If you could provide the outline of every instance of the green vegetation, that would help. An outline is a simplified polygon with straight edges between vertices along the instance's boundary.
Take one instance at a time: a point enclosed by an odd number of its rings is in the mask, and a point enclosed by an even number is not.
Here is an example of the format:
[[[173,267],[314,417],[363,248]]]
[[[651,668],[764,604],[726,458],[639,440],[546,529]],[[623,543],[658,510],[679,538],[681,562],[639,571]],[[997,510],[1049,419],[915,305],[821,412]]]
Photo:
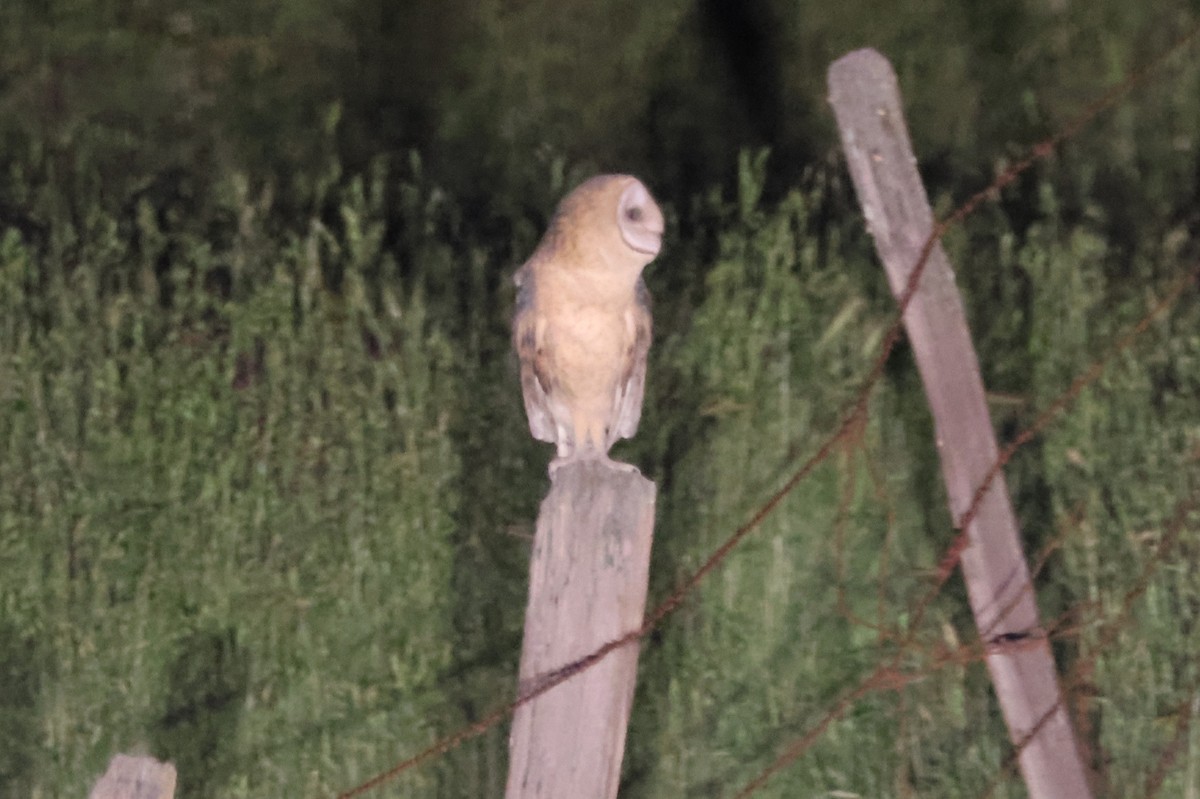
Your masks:
[[[858,2],[820,8],[748,3],[760,53],[723,53],[709,3],[627,4],[448,2],[437,16],[424,5],[304,0],[267,9],[220,1],[201,13],[181,7],[64,0],[0,5],[0,796],[80,797],[116,751],[146,751],[179,764],[181,797],[332,796],[511,698],[520,643],[528,543],[551,452],[528,437],[507,337],[511,275],[563,190],[596,168],[638,171],[665,197],[672,235],[649,274],[657,321],[641,432],[614,454],[638,463],[661,487],[650,600],[664,598],[831,433],[876,356],[894,306],[835,153],[821,85],[829,58],[869,41],[896,60],[923,166],[941,211],[1197,19],[1187,4],[1003,4],[999,11],[930,0],[887,20]],[[644,646],[622,796],[728,796],[754,777],[893,649],[952,534],[916,369],[901,345],[872,397],[869,418]],[[1037,587],[1064,674],[1076,675],[1071,708],[1111,796],[1141,796],[1185,708],[1197,713],[1200,532],[1193,512],[1166,554],[1157,554],[1176,504],[1196,492],[1200,473],[1200,311],[1194,287],[1040,437],[1020,451],[1006,472],[1031,555],[1050,552]],[[1196,263],[1200,59],[1195,48],[948,236],[1003,441],[1025,427]],[[860,701],[760,795],[940,797],[1025,795],[1004,764],[1010,749],[974,640],[960,579],[952,578],[918,629],[904,666],[914,679]],[[507,733],[499,728],[401,779],[379,795],[465,797],[502,795]],[[1200,791],[1200,725],[1193,724],[1158,795]],[[767,75],[754,102],[741,100],[746,68]]]

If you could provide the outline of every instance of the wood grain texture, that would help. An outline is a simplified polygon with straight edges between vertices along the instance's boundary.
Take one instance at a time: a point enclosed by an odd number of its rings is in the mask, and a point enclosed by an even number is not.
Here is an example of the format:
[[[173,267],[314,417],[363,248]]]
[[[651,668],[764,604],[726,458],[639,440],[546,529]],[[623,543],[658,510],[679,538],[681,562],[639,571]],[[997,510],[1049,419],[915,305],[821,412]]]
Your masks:
[[[988,648],[987,662],[1013,745],[1023,745],[1018,763],[1033,799],[1072,799],[1091,796],[1087,771],[1064,707],[1048,642],[1042,629],[1010,497],[1002,473],[995,477],[966,528],[968,543],[960,561],[977,627]],[[859,50],[837,60],[829,70],[830,100],[838,121],[843,147],[864,214],[894,295],[900,299],[935,223],[908,135],[895,74],[887,60],[874,50]],[[954,274],[941,244],[934,245],[903,320],[935,422],[936,442],[953,519],[960,523],[999,456],[977,360]]]
[[[654,484],[635,472],[618,469],[600,461],[579,461],[563,465],[540,509],[531,562],[529,597],[520,670],[520,690],[641,626],[645,610],[656,495]],[[635,687],[638,647],[634,644],[616,650],[594,666],[516,710],[512,724],[507,799],[609,799],[616,796],[626,732]]]
[[[172,799],[176,788],[176,770],[171,763],[161,763],[150,757],[119,754],[112,758],[106,772],[94,786],[88,799]]]

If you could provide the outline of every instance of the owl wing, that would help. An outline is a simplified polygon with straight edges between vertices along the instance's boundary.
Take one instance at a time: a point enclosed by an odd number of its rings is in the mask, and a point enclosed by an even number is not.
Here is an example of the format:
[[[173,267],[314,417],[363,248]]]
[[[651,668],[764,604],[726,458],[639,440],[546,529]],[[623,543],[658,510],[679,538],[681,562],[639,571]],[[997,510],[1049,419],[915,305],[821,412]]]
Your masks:
[[[520,378],[525,408],[531,433],[535,439],[554,443],[557,439],[557,429],[551,414],[548,401],[548,394],[553,384],[545,359],[546,346],[545,335],[546,327],[537,309],[535,274],[527,262],[513,277],[517,287],[517,295],[513,321],[513,343],[520,362]]]
[[[650,308],[650,296],[643,280],[639,279],[636,286],[635,302],[627,317],[627,323],[632,329],[631,343],[626,358],[626,368],[617,394],[615,423],[610,427],[609,446],[618,438],[631,438],[638,429],[643,403],[648,354],[652,333],[652,318]]]

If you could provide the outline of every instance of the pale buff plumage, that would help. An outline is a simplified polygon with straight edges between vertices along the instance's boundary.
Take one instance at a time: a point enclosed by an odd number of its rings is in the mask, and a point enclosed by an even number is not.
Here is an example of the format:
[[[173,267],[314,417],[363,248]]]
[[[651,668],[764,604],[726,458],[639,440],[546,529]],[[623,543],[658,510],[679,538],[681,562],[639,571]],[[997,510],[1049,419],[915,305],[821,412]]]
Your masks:
[[[618,438],[629,438],[636,432],[640,418],[651,329],[649,297],[640,273],[660,251],[664,216],[643,184],[629,175],[605,175],[590,179],[564,198],[536,251],[515,275],[518,293],[512,336],[521,364],[521,384],[531,432],[535,438],[557,444],[557,456],[550,466],[551,475],[567,460],[582,458],[608,460],[607,452]]]

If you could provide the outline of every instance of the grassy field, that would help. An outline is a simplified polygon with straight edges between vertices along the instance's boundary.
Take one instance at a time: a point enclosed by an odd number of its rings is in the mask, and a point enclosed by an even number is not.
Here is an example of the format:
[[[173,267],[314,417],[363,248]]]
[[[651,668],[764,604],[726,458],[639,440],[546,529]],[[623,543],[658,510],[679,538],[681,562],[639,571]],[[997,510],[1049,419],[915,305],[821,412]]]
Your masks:
[[[115,751],[147,751],[179,764],[182,797],[329,796],[511,697],[523,607],[527,543],[549,453],[527,439],[505,333],[510,263],[445,231],[454,204],[413,171],[381,169],[329,189],[336,225],[314,217],[296,231],[271,227],[266,199],[235,179],[215,195],[222,236],[171,231],[148,205],[123,220],[96,210],[59,226],[42,246],[10,228],[0,239],[0,767],[5,796],[79,796]],[[938,481],[928,421],[909,355],[899,351],[872,400],[869,424],[790,499],[645,646],[623,796],[728,796],[760,770],[890,650],[952,533]],[[760,200],[765,161],[746,156],[736,197],[712,207],[712,241],[679,241],[653,269],[659,318],[643,431],[620,451],[661,483],[651,600],[678,584],[828,434],[876,355],[892,306],[859,222],[819,219],[835,189],[816,179],[776,204]],[[1030,554],[1055,545],[1038,581],[1043,613],[1062,622],[1055,641],[1062,668],[1082,673],[1072,705],[1112,796],[1138,796],[1181,715],[1197,702],[1198,534],[1193,513],[1167,551],[1157,552],[1174,505],[1197,491],[1200,310],[1191,291],[1009,468]],[[987,211],[950,237],[1003,438],[1026,425],[1188,268],[1185,232],[1169,229],[1131,253],[1108,246],[1102,224],[1063,220],[1047,187],[1039,220],[1018,235],[1000,211]],[[1002,764],[1010,748],[979,660],[944,656],[972,642],[971,620],[956,577],[918,630],[905,687],[862,700],[762,795],[937,796],[1024,795]],[[384,790],[383,796],[497,796],[505,773],[505,731],[499,730]],[[1193,730],[1167,773],[1161,796],[1190,796],[1200,789],[1200,738]],[[706,281],[685,298],[671,295],[671,272],[707,252]],[[403,247],[382,246],[389,223],[404,231]],[[536,234],[532,223],[517,225],[519,250]]]
[[[669,228],[663,256],[648,269],[656,326],[641,431],[613,454],[636,463],[660,486],[650,602],[664,599],[832,433],[877,356],[895,309],[838,154],[822,78],[831,58],[871,43],[896,63],[922,170],[940,216],[1197,23],[1194,1],[982,4],[924,0],[883,16],[870,4],[552,2],[303,0],[273,6],[218,0],[199,11],[172,4],[16,0],[0,3],[0,797],[81,797],[115,752],[147,752],[177,762],[181,798],[332,797],[508,701],[515,691],[531,534],[551,449],[529,439],[508,334],[513,271],[532,250],[559,196],[593,171],[636,171],[663,201]],[[1200,798],[1200,572],[1200,306],[1194,284],[1124,352],[1108,349],[1200,262],[1200,64],[1194,44],[947,235],[1002,444],[1012,440],[1102,356],[1105,371],[1005,469],[1073,715],[1106,796]],[[621,794],[630,799],[734,795],[912,633],[897,686],[860,699],[759,795],[774,797],[1023,797],[958,575],[950,579],[918,626],[912,615],[954,533],[944,501],[930,421],[911,355],[901,343],[871,396],[868,418],[644,645]],[[503,795],[508,733],[498,728],[383,788],[377,796],[490,797]]]

